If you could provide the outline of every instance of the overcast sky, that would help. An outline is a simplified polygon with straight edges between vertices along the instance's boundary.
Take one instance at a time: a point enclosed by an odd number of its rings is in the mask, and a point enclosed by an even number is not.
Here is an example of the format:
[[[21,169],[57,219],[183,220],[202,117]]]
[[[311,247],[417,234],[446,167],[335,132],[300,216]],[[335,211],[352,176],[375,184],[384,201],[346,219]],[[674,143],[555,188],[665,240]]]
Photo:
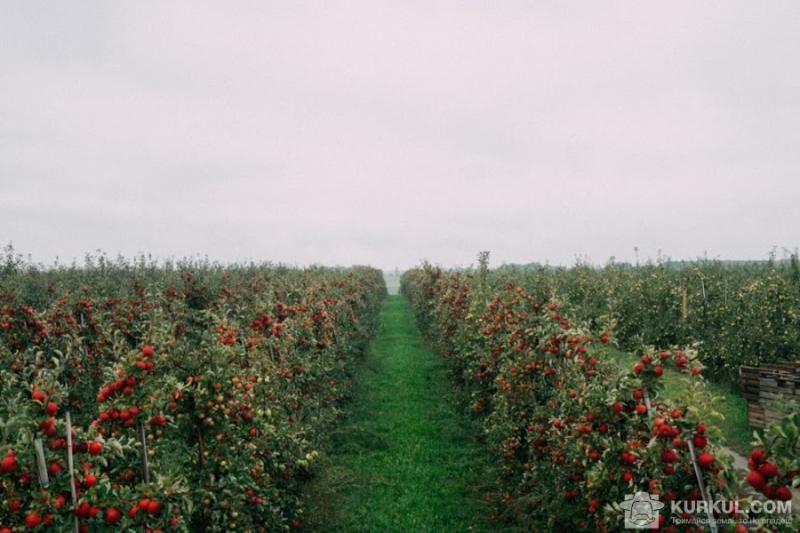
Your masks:
[[[795,249],[800,240],[800,2],[651,2],[312,2],[45,2],[0,0],[0,240],[41,261],[67,261],[96,249],[128,255],[145,251],[161,257],[203,255],[222,260],[260,259],[293,263],[366,264],[403,268],[425,258],[445,265],[470,264],[479,250],[493,250],[493,261],[572,263],[578,256],[600,264],[610,258],[654,257],[659,250],[671,257],[765,258],[774,245]]]

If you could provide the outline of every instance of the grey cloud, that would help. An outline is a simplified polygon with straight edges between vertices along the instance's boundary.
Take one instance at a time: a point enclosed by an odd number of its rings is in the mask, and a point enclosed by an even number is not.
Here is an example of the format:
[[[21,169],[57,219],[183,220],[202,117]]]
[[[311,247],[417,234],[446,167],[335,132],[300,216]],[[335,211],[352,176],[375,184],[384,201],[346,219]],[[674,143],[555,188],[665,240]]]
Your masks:
[[[495,260],[569,262],[579,255],[598,261],[632,258],[634,245],[645,255],[698,256],[705,251],[728,258],[763,258],[773,245],[797,246],[800,146],[800,7],[794,2],[676,2],[656,4],[621,2],[529,3],[233,2],[89,2],[56,4],[32,1],[0,4],[0,237],[40,260],[80,257],[88,250],[173,256],[203,254],[222,260],[251,258],[298,263],[370,263],[385,267],[408,266],[423,257],[446,264],[470,264],[479,249],[493,249]]]

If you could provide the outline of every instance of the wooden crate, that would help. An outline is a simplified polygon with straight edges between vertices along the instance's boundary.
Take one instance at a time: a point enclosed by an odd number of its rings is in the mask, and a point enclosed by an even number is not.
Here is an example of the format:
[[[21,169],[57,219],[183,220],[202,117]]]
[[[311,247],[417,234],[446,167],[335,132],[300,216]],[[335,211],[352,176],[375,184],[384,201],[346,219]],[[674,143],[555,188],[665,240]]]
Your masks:
[[[740,390],[748,405],[748,422],[751,427],[762,428],[771,423],[779,421],[781,417],[780,412],[772,407],[773,402],[795,401],[800,403],[800,362],[791,362],[764,364],[758,367],[740,367]]]

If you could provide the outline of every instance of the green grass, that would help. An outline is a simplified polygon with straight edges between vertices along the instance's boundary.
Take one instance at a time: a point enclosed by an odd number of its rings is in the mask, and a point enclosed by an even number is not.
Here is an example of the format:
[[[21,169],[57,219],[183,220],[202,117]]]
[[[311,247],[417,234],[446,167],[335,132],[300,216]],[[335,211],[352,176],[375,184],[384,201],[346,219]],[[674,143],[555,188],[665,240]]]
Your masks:
[[[753,431],[747,424],[747,402],[730,385],[706,380],[706,400],[710,409],[720,414],[722,418],[715,420],[714,424],[719,427],[725,439],[725,445],[742,455],[749,455]],[[663,374],[664,386],[664,395],[666,399],[676,399],[686,394],[689,389],[689,381],[682,374],[668,367]],[[618,350],[610,349],[610,354],[620,366],[629,369],[639,359],[633,355]]]
[[[401,296],[389,296],[383,305],[378,333],[357,377],[354,400],[347,408],[348,416],[331,438],[330,452],[322,461],[317,475],[306,491],[309,508],[306,523],[309,530],[336,532],[389,532],[490,531],[496,529],[483,518],[489,513],[481,502],[480,493],[489,487],[494,477],[485,448],[475,439],[481,432],[468,417],[461,413],[443,360],[425,347],[407,304]],[[706,407],[723,415],[714,423],[721,429],[727,446],[742,454],[748,453],[752,432],[747,425],[745,400],[726,385],[707,381]],[[678,372],[667,370],[664,375],[665,397],[672,399],[685,395],[689,388],[688,381]],[[618,365],[627,368],[635,362],[635,356],[611,349],[610,354]]]
[[[354,401],[348,408],[349,415],[332,439],[331,451],[308,490],[309,512],[306,521],[309,529],[320,531],[430,532],[451,531],[480,531],[488,529],[480,517],[485,515],[478,492],[488,478],[489,465],[485,450],[474,438],[479,433],[466,416],[459,412],[443,360],[424,347],[408,305],[401,296],[389,296],[381,310],[379,330],[358,379]]]

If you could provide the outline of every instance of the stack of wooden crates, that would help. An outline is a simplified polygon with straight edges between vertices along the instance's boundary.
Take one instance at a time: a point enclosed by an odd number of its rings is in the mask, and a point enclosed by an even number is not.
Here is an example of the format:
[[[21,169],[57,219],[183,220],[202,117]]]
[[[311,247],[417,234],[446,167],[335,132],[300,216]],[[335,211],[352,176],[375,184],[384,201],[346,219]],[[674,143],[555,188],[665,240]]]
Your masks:
[[[758,367],[740,367],[740,386],[744,397],[748,404],[748,421],[750,426],[756,428],[762,428],[781,419],[781,410],[776,408],[776,404],[784,404],[789,401],[794,401],[800,403],[800,361],[771,364],[763,364]]]

